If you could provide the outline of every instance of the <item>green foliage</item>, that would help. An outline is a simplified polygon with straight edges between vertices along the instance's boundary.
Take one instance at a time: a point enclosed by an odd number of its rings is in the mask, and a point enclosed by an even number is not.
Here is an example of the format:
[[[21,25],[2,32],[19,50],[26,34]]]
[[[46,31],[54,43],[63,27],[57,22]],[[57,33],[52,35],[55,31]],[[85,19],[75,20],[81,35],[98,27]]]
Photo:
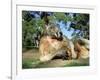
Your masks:
[[[37,33],[37,30],[43,32],[44,21],[42,19],[37,19],[31,16],[30,12],[29,11],[24,11],[22,12],[22,19],[23,21],[22,21],[22,46],[23,46],[23,48],[30,48],[30,47],[27,46],[34,46],[34,44],[33,44],[33,38],[32,38],[34,34],[36,34]],[[31,48],[32,48],[32,47]]]
[[[22,11],[22,19],[24,19],[26,21],[30,21],[32,18],[32,16],[31,16],[29,11]]]
[[[72,22],[71,23],[70,27],[65,29],[67,30],[65,31],[70,31],[72,27],[72,29],[74,29],[73,33],[72,34],[73,38],[82,37],[88,39],[89,39],[89,14],[72,13],[54,12],[52,13],[48,12],[46,12],[50,14],[50,15],[46,17],[49,19],[49,23],[58,24],[58,23],[63,22],[64,25],[65,23],[65,28],[68,21]],[[39,31],[43,34],[43,33],[45,30],[45,24],[46,26],[44,19],[45,18],[41,18],[41,14],[38,12],[32,11],[35,13],[31,14],[33,12],[31,11],[22,11],[22,44],[23,48],[27,48],[27,46],[34,46],[32,37],[35,33],[36,35],[38,30]],[[39,17],[38,18],[34,15],[37,14]],[[41,13],[43,13],[42,11]]]
[[[72,35],[73,36],[75,37],[73,38],[78,37],[82,37],[88,39],[89,39],[89,14],[81,14],[77,13],[73,18],[73,21],[70,27],[71,28],[75,29],[74,30],[74,31]],[[78,29],[78,33],[77,31]]]
[[[29,46],[33,44],[31,44],[32,42],[32,36],[35,31],[33,25],[34,27],[33,23],[34,25],[34,20],[32,20],[28,22],[26,21],[22,21],[22,38],[23,42],[22,40],[23,49],[25,46]]]
[[[66,13],[60,12],[55,12],[54,15],[56,18],[56,20],[61,21],[63,21],[65,24],[67,21],[71,21],[72,20],[71,16],[67,15],[64,14]]]

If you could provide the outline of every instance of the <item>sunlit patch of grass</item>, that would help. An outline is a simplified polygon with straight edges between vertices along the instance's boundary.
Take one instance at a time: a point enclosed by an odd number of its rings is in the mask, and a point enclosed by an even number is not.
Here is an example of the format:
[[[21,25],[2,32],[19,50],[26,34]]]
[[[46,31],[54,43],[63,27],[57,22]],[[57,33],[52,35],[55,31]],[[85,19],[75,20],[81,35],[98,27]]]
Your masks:
[[[40,64],[41,62],[37,59],[38,60],[34,59],[24,59],[22,62],[22,67],[23,69],[36,68],[36,66]]]
[[[32,59],[34,60],[30,59],[25,59],[24,58],[23,63],[22,65],[23,69],[27,69],[31,68],[29,69],[34,68],[49,68],[53,67],[54,63],[50,64],[49,63],[51,62],[47,61],[49,62],[42,62],[38,60]],[[66,59],[66,63],[62,66],[55,66],[58,67],[72,67],[79,66],[77,67],[85,66],[89,66],[89,59],[83,59],[79,60],[71,60],[67,61]],[[58,65],[58,64],[57,63],[57,65]]]
[[[32,60],[24,59],[22,62],[22,68],[32,68],[32,63],[33,61]]]
[[[76,59],[68,60],[56,59],[45,62],[41,62],[39,59],[38,49],[32,49],[30,50],[29,50],[24,53],[23,54],[22,59],[23,57],[22,62],[22,68],[25,69],[30,69],[34,68],[32,69],[41,68],[48,68],[61,67],[70,67],[79,66],[77,67],[84,66],[89,66],[89,58],[87,59]]]
[[[73,60],[69,63],[67,63],[63,66],[65,67],[69,67],[78,66],[78,67],[81,66],[89,66],[89,58],[87,59],[85,59]]]

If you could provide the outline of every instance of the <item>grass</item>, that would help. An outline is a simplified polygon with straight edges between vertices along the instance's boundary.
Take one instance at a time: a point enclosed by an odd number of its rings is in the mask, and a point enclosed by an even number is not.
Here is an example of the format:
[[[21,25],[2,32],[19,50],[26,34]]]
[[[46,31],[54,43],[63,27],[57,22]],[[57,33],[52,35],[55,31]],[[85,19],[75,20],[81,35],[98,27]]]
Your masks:
[[[64,65],[59,65],[57,64],[53,62],[55,60],[51,61],[53,60],[46,62],[41,62],[38,60],[33,60],[29,59],[31,60],[27,59],[29,60],[23,60],[23,67],[22,65],[23,69],[36,68],[46,68],[59,67],[68,67],[81,66],[89,66],[89,59],[75,60],[68,60],[70,61],[67,60],[66,59]],[[57,65],[55,66],[54,67],[55,64]],[[62,61],[64,62],[63,59]],[[57,60],[56,59],[56,61],[57,61]],[[52,63],[51,64],[51,62],[52,62]]]
[[[64,67],[68,67],[81,66],[89,66],[89,58],[85,59],[73,60],[68,64],[65,64]]]
[[[70,67],[79,66],[77,67],[84,66],[89,66],[89,57],[88,59],[84,59],[72,60],[67,60],[57,59],[46,62],[40,62],[39,57],[40,56],[36,54],[38,54],[38,52],[35,48],[35,50],[30,50],[24,53],[23,54],[22,64],[22,68],[25,69],[39,68],[48,68],[61,67]]]
[[[24,68],[32,68],[32,64],[33,63],[29,62],[25,61],[27,62],[23,62],[22,67],[22,68],[26,69]]]

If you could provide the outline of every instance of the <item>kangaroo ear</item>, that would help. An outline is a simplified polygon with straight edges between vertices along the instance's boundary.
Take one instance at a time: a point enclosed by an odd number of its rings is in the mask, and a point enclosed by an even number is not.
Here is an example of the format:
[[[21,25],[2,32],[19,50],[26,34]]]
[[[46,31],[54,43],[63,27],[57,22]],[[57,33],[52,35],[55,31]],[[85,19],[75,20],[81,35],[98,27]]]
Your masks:
[[[62,32],[58,32],[58,40],[63,40],[63,36]]]

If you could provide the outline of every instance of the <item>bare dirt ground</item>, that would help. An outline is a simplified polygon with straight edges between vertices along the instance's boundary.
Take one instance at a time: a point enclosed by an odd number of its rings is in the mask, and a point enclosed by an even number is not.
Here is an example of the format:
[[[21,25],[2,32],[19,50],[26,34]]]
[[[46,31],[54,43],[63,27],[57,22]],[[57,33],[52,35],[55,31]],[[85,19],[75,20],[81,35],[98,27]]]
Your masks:
[[[22,67],[25,68],[45,68],[58,67],[62,67],[75,66],[88,66],[89,64],[89,59],[84,60],[86,59],[74,60],[70,60],[56,59],[46,62],[44,62],[44,63],[39,61],[39,54],[38,49],[32,49],[27,51],[22,53],[22,63],[23,63]]]

